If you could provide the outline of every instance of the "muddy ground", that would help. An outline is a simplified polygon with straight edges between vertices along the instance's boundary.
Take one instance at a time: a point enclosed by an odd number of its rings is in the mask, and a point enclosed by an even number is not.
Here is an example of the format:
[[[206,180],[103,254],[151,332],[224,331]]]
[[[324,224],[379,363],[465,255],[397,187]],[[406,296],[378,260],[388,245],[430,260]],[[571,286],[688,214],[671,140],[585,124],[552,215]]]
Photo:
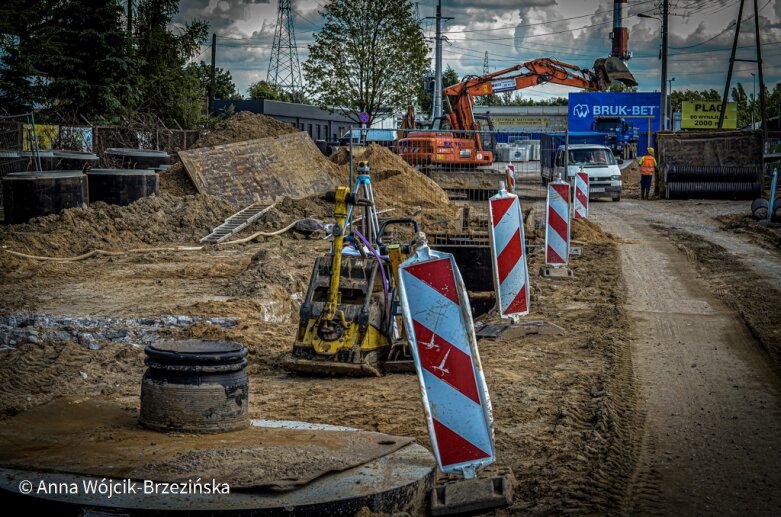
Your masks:
[[[531,254],[532,310],[528,320],[544,320],[565,327],[566,335],[534,335],[512,340],[480,341],[480,350],[493,403],[498,463],[512,467],[518,483],[510,513],[652,513],[681,507],[698,514],[716,510],[731,491],[701,507],[675,497],[705,497],[699,492],[684,493],[667,473],[701,465],[693,481],[720,469],[731,473],[706,484],[712,496],[739,477],[741,491],[756,486],[741,472],[731,476],[736,456],[712,462],[706,450],[724,448],[730,439],[754,456],[762,451],[752,433],[761,426],[760,438],[772,441],[779,419],[777,376],[759,360],[748,361],[752,369],[735,373],[749,377],[733,381],[728,364],[697,360],[678,370],[639,352],[644,343],[667,344],[668,327],[637,316],[656,300],[673,299],[680,286],[668,282],[650,290],[638,257],[648,257],[658,238],[667,239],[663,253],[675,264],[692,264],[690,269],[675,269],[678,281],[686,284],[691,296],[669,310],[684,313],[680,329],[704,319],[698,311],[681,311],[702,290],[708,291],[708,310],[729,314],[722,331],[747,350],[759,350],[778,361],[778,311],[759,311],[748,297],[760,268],[765,275],[758,286],[776,288],[781,261],[772,247],[751,244],[754,237],[723,230],[718,217],[744,215],[748,208],[736,202],[687,203],[629,201],[592,203],[595,219],[614,235],[607,235],[594,223],[578,223],[572,234],[584,253],[572,261],[575,281],[542,280],[537,274],[542,254]],[[343,425],[412,437],[430,448],[416,378],[401,374],[362,379],[303,377],[284,372],[279,365],[292,346],[297,323],[297,312],[315,256],[329,250],[321,235],[286,234],[245,244],[214,247],[201,251],[171,251],[95,257],[69,263],[45,262],[0,254],[2,348],[0,352],[0,418],[4,419],[63,395],[98,397],[137,409],[143,365],[143,345],[159,337],[197,337],[242,341],[250,349],[251,418],[289,419]],[[0,232],[0,245],[27,254],[74,256],[96,247],[114,250],[193,245],[232,210],[204,196],[172,196],[149,201],[155,210],[101,208],[95,213],[74,214]],[[304,215],[327,219],[327,208],[315,200],[283,203],[239,237],[257,230],[273,231]],[[709,383],[679,384],[692,370],[719,379],[719,388],[750,385],[752,390],[727,399],[728,413],[705,419],[691,407],[690,397],[709,411],[720,411],[719,400],[699,391]],[[744,491],[733,499],[763,513],[777,508],[778,445],[760,461],[763,505],[752,506]],[[665,393],[664,379],[689,426],[678,423],[652,396]],[[671,355],[684,342],[700,347],[702,335],[691,331],[661,348]],[[708,443],[705,431],[716,433],[733,415],[747,427],[730,427],[730,434]],[[733,306],[719,297],[737,284],[746,289]],[[699,439],[706,445],[693,460],[680,452]],[[92,238],[84,221],[111,230]],[[669,374],[656,379],[654,368]],[[667,441],[677,448],[663,450]]]
[[[297,323],[297,312],[315,256],[327,252],[329,245],[319,233],[308,237],[289,233],[246,244],[214,247],[204,251],[167,251],[106,257],[102,256],[67,263],[45,262],[0,254],[0,272],[4,289],[0,315],[17,317],[15,333],[6,333],[0,361],[0,414],[4,419],[65,394],[111,399],[137,409],[143,365],[143,346],[151,336],[221,338],[241,341],[250,349],[251,418],[289,419],[344,425],[412,437],[430,448],[416,378],[398,373],[380,378],[354,379],[300,377],[281,370],[281,359],[291,350]],[[604,512],[620,504],[624,475],[629,467],[631,438],[626,418],[634,405],[621,274],[614,242],[596,226],[581,223],[572,234],[583,243],[584,255],[572,262],[578,282],[541,280],[534,274],[531,319],[545,320],[567,328],[564,336],[537,335],[515,340],[482,341],[481,351],[496,418],[495,427],[499,462],[512,468],[519,483],[512,510],[539,514],[565,511]],[[115,250],[192,244],[231,211],[218,202],[199,196],[163,198],[146,202],[157,216],[146,219],[136,217],[139,207],[91,209],[5,231],[1,236],[7,249],[38,255],[75,256],[95,247]],[[285,202],[250,229],[277,229],[304,215],[325,217],[324,208],[314,202]],[[131,318],[151,319],[143,330],[132,327],[130,337],[111,338]],[[190,322],[186,317],[225,318],[229,323]],[[542,255],[531,256],[530,271],[537,273]],[[63,322],[64,317],[89,317],[96,321]],[[101,226],[105,238],[96,238],[89,226]],[[39,316],[58,316],[50,321]]]

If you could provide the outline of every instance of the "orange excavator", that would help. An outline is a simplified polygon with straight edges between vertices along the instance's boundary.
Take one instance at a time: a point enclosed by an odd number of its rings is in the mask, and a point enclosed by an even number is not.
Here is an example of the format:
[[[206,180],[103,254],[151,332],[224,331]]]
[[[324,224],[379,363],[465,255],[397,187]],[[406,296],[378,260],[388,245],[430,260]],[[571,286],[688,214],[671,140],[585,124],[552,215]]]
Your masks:
[[[536,59],[485,75],[469,77],[457,84],[443,89],[443,93],[451,109],[447,116],[433,122],[434,132],[407,131],[405,137],[399,140],[399,155],[409,163],[423,168],[462,169],[466,166],[484,166],[493,164],[493,146],[490,134],[476,132],[494,130],[489,117],[473,114],[474,98],[502,92],[513,91],[548,83],[570,86],[583,89],[601,91],[606,90],[614,80],[629,86],[636,86],[637,82],[624,63],[617,57],[596,59],[593,70],[579,68],[573,65],[546,58]]]

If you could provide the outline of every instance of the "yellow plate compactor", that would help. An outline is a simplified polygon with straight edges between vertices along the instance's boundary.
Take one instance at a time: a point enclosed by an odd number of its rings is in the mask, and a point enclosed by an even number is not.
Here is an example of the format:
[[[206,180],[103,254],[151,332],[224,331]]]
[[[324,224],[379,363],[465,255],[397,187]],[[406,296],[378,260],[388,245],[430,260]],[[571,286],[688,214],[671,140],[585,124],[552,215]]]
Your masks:
[[[372,204],[370,200],[359,197],[345,187],[338,187],[337,191],[326,193],[325,200],[335,203],[335,224],[333,230],[333,244],[330,254],[316,259],[305,298],[300,309],[300,320],[293,351],[284,363],[284,369],[295,372],[355,376],[381,376],[384,371],[415,371],[402,328],[396,293],[396,269],[406,254],[411,253],[411,244],[382,245],[381,236],[387,226],[394,223],[413,224],[417,233],[418,223],[410,219],[389,220],[382,225],[375,243],[356,241],[352,234],[348,240],[345,235],[350,205],[364,206]],[[354,243],[345,247],[346,240]]]

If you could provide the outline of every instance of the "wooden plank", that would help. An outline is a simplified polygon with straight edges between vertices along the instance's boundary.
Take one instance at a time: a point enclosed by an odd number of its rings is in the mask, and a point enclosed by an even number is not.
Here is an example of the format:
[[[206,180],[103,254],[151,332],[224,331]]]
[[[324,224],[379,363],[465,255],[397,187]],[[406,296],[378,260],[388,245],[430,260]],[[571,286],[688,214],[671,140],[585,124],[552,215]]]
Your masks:
[[[211,147],[179,151],[179,157],[198,192],[206,193],[238,205],[248,205],[254,203],[270,204],[283,197],[298,199],[334,189],[338,183],[334,178],[337,166],[324,157],[306,133],[298,132],[275,137],[252,140]]]

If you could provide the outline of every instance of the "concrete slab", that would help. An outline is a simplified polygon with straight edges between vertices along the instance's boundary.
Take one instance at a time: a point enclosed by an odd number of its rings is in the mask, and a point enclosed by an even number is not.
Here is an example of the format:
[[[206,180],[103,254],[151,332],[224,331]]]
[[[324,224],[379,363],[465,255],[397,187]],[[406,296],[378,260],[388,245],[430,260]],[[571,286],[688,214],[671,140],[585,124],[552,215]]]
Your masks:
[[[187,172],[199,192],[210,194],[235,204],[245,206],[256,202],[270,204],[282,197],[286,196],[297,199],[332,190],[338,184],[333,176],[336,166],[323,156],[306,133],[298,132],[275,137],[265,138],[210,147],[187,150],[178,153]]]

